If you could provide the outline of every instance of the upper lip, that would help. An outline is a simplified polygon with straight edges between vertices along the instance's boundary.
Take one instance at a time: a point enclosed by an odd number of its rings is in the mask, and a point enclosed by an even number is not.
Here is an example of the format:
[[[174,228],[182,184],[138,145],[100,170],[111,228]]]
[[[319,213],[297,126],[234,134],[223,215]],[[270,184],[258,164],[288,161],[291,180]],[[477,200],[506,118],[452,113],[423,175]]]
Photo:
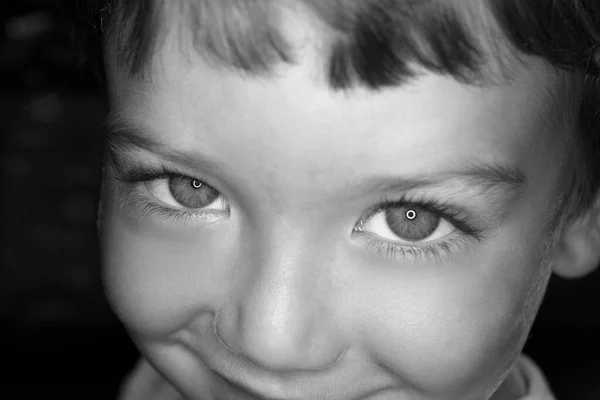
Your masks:
[[[211,330],[201,334],[199,340],[195,340],[193,345],[186,342],[186,346],[195,352],[211,370],[230,383],[259,399],[272,400],[301,400],[325,398],[334,400],[362,399],[391,387],[392,381],[384,375],[379,374],[368,377],[364,373],[341,368],[339,364],[331,368],[320,371],[300,372],[290,371],[282,373],[265,370],[244,357],[236,355],[221,345]],[[359,384],[359,376],[361,381],[367,381],[367,385]]]

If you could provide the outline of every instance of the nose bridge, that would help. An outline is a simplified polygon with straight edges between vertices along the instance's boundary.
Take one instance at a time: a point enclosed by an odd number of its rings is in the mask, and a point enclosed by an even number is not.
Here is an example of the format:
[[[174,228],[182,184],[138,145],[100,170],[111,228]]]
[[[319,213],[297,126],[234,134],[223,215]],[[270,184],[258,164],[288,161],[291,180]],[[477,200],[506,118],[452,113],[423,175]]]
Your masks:
[[[255,363],[274,370],[320,369],[332,364],[341,355],[340,340],[329,308],[328,277],[326,260],[328,256],[319,250],[319,243],[312,234],[301,228],[302,221],[280,221],[270,224],[270,230],[265,226],[246,236],[248,240],[241,255],[237,270],[245,277],[234,303],[223,309],[217,326],[223,342],[234,350],[243,354]]]

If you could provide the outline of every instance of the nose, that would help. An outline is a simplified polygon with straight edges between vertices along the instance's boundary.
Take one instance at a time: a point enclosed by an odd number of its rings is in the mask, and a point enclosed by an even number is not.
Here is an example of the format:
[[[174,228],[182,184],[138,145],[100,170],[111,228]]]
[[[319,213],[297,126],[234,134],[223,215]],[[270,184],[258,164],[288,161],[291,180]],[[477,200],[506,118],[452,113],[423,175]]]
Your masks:
[[[276,240],[259,239],[247,248],[255,248],[240,258],[245,260],[238,269],[245,277],[236,294],[231,295],[236,300],[218,311],[215,317],[216,332],[223,345],[245,357],[258,366],[273,371],[303,371],[324,369],[333,366],[343,353],[345,345],[332,313],[332,295],[327,263],[314,254],[320,253],[316,249],[300,244],[304,240],[288,235],[277,235]],[[277,243],[270,246],[260,246],[257,242]]]

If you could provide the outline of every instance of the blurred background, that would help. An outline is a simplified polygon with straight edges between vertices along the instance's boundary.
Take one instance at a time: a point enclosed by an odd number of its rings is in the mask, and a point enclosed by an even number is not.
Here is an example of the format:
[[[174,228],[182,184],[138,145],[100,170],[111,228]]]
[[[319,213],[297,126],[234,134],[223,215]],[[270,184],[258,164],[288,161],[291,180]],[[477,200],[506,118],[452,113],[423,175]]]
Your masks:
[[[7,398],[6,392],[19,399],[49,398],[72,399],[114,399],[120,382],[136,361],[138,354],[104,299],[100,282],[99,252],[95,226],[101,171],[103,117],[106,110],[105,97],[99,75],[85,59],[78,32],[73,30],[72,10],[65,10],[58,0],[6,1],[0,14],[0,113],[2,228],[0,256],[0,333],[4,374],[0,374],[0,397]],[[586,279],[569,281],[553,277],[547,296],[525,350],[543,369],[559,400],[600,400],[600,271]]]
[[[95,71],[85,61],[77,31],[73,31],[72,9],[63,9],[59,0],[19,1],[4,2],[0,14],[0,122],[1,160],[2,238],[0,250],[0,328],[2,371],[0,378],[0,398],[114,399],[118,385],[137,358],[137,353],[108,307],[101,290],[99,270],[99,255],[95,224],[101,174],[102,124],[106,108],[103,89]]]

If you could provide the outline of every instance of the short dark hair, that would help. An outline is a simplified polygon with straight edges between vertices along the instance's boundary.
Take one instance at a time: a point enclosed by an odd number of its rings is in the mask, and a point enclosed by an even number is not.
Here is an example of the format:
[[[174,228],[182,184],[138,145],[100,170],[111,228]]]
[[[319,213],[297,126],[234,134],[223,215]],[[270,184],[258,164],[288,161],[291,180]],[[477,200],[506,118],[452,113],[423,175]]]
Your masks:
[[[283,4],[303,6],[317,17],[332,34],[326,57],[328,82],[333,90],[346,90],[359,85],[374,90],[399,85],[416,74],[415,65],[436,73],[452,76],[462,82],[476,84],[484,81],[485,67],[493,57],[501,64],[506,55],[489,51],[483,43],[509,45],[514,54],[508,61],[518,61],[520,53],[541,57],[567,78],[567,85],[571,85],[575,100],[570,116],[573,148],[570,173],[566,174],[565,197],[560,209],[570,218],[589,208],[595,199],[600,183],[600,0],[490,0],[471,3],[481,19],[484,15],[489,21],[479,21],[469,14],[469,7],[455,7],[451,1],[429,0],[300,0],[290,1],[252,0],[78,0],[79,14],[105,38],[116,38],[120,61],[128,66],[132,75],[140,74],[156,48],[159,37],[164,30],[162,12],[166,4],[192,8],[183,13],[198,33],[194,36],[196,48],[213,61],[249,74],[266,74],[279,62],[293,63],[295,56],[278,26],[277,12]],[[482,35],[480,29],[489,29],[493,25],[497,31],[489,35]]]

